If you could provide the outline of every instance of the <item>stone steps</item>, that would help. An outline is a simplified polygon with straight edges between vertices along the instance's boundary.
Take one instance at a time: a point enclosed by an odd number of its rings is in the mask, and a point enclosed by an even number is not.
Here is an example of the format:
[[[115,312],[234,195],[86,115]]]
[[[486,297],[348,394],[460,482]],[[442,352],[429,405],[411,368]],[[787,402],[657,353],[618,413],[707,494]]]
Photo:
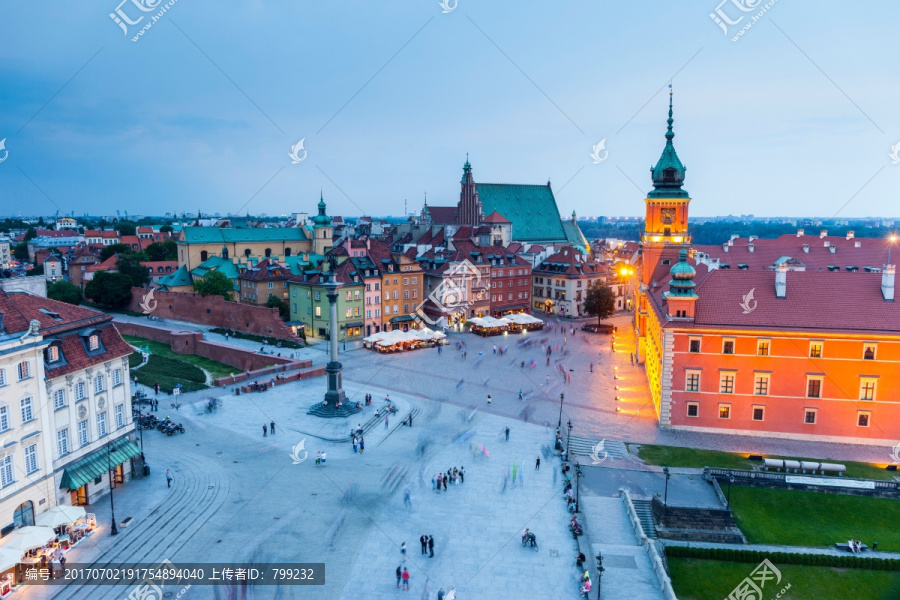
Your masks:
[[[639,500],[633,499],[632,502],[645,534],[649,539],[658,539],[652,509],[651,501],[647,500]]]
[[[595,440],[573,435],[569,437],[569,455],[573,458],[581,456],[593,459],[594,453],[594,449],[597,448],[597,456],[601,462],[607,458],[613,459],[624,460],[628,459],[628,453],[624,443],[619,441],[599,440]],[[602,449],[596,446],[602,442]]]

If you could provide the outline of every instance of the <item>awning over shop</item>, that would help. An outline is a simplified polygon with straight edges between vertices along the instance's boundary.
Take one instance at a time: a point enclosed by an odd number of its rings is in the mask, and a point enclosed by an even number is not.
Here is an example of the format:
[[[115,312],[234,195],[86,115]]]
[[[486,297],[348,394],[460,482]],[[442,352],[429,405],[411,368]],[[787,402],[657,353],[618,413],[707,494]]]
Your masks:
[[[110,468],[119,465],[140,454],[140,448],[133,442],[126,438],[122,438],[113,443],[110,449],[105,447],[74,463],[65,468],[60,484],[60,489],[75,490],[107,472]]]
[[[352,322],[346,323],[346,327],[360,327],[364,326],[364,322],[359,321],[361,322]]]
[[[398,322],[411,322],[417,320],[413,316],[409,315],[399,315],[401,316],[394,317],[389,321],[393,323]]]

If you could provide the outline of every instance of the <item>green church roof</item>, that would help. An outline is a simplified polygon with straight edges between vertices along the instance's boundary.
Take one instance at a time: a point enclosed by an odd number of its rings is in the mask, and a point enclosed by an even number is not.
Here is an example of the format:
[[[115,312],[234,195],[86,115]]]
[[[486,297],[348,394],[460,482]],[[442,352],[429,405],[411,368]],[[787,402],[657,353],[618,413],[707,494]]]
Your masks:
[[[220,243],[227,244],[231,243],[260,242],[304,241],[308,239],[306,234],[302,228],[256,228],[246,229],[203,227],[192,227],[183,228],[184,239],[188,243]]]
[[[551,187],[544,185],[476,183],[476,189],[484,214],[488,215],[496,211],[512,222],[512,238],[517,241],[538,243],[561,242],[568,240]]]
[[[161,288],[168,288],[186,286],[192,286],[192,279],[184,264],[176,270],[162,277],[157,281],[156,285]]]
[[[215,270],[220,272],[230,279],[235,280],[241,274],[236,265],[229,260],[218,256],[211,256],[191,271],[192,276],[204,277],[209,272]]]

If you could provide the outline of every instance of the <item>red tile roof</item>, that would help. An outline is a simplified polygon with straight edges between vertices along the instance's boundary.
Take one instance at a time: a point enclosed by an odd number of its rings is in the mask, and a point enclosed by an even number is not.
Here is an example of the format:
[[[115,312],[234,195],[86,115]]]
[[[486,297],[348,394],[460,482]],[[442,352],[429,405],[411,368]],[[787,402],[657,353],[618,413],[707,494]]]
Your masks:
[[[498,212],[494,210],[490,215],[486,216],[482,221],[482,223],[499,224],[508,224],[512,223]]]
[[[828,236],[821,238],[815,235],[806,235],[798,237],[794,234],[786,234],[773,239],[756,238],[751,243],[748,238],[736,238],[726,252],[722,246],[697,245],[692,248],[696,251],[706,253],[712,258],[719,258],[721,263],[728,263],[733,269],[738,264],[747,264],[751,270],[770,267],[780,258],[785,256],[795,258],[804,264],[807,270],[824,270],[829,264],[844,267],[848,265],[880,267],[886,263],[890,241],[883,238],[858,238],[848,239],[838,236]],[[808,245],[808,252],[804,251],[803,245]],[[748,249],[753,244],[753,253]]]
[[[289,269],[270,259],[264,259],[255,266],[248,268],[238,276],[238,279],[253,281],[281,281],[291,279],[291,273]],[[178,263],[175,260],[176,269]]]
[[[432,218],[432,222],[436,224],[453,224],[456,218],[457,208],[456,206],[428,206]]]
[[[0,289],[0,310],[4,314],[3,329],[8,333],[17,333],[24,332],[28,329],[30,321],[35,320],[39,321],[41,325],[41,334],[46,335],[107,322],[112,320],[112,316],[95,310],[29,294],[19,293],[8,294]]]
[[[66,363],[52,369],[48,364],[45,369],[45,377],[49,379],[58,377],[96,365],[104,363],[113,359],[131,354],[134,350],[121,336],[113,325],[109,323],[97,329],[102,347],[104,351],[97,354],[88,354],[81,337],[77,332],[72,332],[59,336],[61,353]],[[109,386],[113,382],[107,382]]]
[[[94,264],[86,267],[85,271],[91,272],[100,271],[106,271],[117,272],[116,264],[118,259],[118,255],[113,254],[104,261],[98,264]]]

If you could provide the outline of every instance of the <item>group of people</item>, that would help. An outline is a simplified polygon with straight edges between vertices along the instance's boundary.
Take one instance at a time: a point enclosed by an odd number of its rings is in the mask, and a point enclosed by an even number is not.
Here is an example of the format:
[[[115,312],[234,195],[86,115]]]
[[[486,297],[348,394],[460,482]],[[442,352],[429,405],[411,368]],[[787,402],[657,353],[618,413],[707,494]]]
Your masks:
[[[273,436],[275,433],[275,424],[273,420],[272,420],[267,428],[267,424],[263,424],[262,428],[263,430],[263,436],[266,437],[270,432]]]
[[[861,553],[863,549],[863,545],[859,539],[855,540],[855,541],[851,538],[848,542],[849,550],[855,554]],[[873,551],[877,546],[876,542],[873,546]]]
[[[439,473],[433,476],[432,481],[433,490],[440,491],[442,486],[444,491],[447,491],[448,482],[451,482],[456,485],[464,483],[464,467],[454,467],[445,473]]]

